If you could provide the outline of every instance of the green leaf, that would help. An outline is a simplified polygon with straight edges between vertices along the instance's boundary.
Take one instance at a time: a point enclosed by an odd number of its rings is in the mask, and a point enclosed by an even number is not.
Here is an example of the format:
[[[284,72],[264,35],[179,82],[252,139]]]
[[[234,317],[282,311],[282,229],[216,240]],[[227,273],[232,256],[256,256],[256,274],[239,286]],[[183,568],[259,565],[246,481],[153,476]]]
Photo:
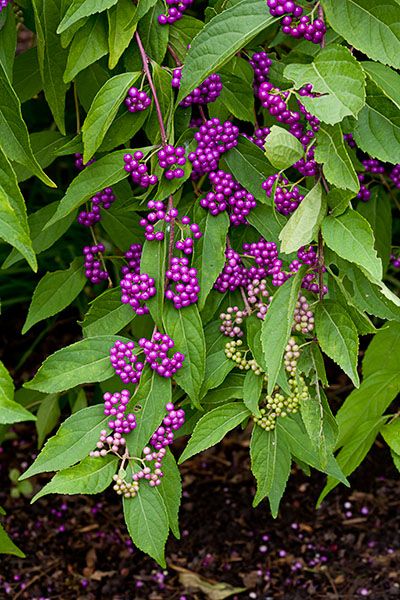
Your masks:
[[[33,421],[37,418],[17,402],[14,401],[14,387],[12,379],[2,362],[0,360],[0,424],[11,424],[23,421]]]
[[[260,398],[263,386],[263,377],[255,374],[253,370],[250,369],[246,374],[244,381],[243,388],[243,402],[248,409],[252,414],[256,416],[260,416],[259,403]]]
[[[49,439],[40,453],[28,470],[21,475],[20,480],[26,479],[36,474],[40,473],[65,469],[85,458],[94,449],[99,438],[101,429],[107,426],[109,417],[104,416],[102,404],[85,408],[73,414],[63,422],[56,434]]]
[[[265,192],[262,188],[262,184],[269,176],[274,174],[275,170],[268,163],[265,158],[263,151],[255,144],[243,137],[239,137],[238,145],[224,154],[224,159],[236,180],[251,193],[252,193],[257,200],[264,203],[269,202]]]
[[[381,330],[372,340],[365,354],[363,362],[363,373],[364,377],[368,377],[380,370],[384,370],[391,374],[399,374],[400,370],[400,356],[397,350],[398,345],[400,341],[400,324],[392,322],[386,327]]]
[[[360,65],[347,48],[337,45],[330,45],[320,51],[311,64],[289,64],[284,71],[284,77],[295,82],[296,90],[307,84],[312,84],[314,93],[322,94],[314,98],[302,96],[301,102],[309,112],[325,123],[332,125],[341,121],[347,116],[356,117],[365,104],[365,76]]]
[[[64,16],[57,29],[57,33],[60,34],[82,18],[104,11],[110,8],[117,3],[118,0],[72,0],[69,4],[68,8],[64,15]]]
[[[86,164],[92,157],[101,144],[125,97],[129,88],[136,80],[141,73],[124,73],[115,76],[108,80],[102,87],[96,95],[90,108],[82,127],[84,150],[83,160]]]
[[[83,383],[101,382],[113,376],[114,372],[109,359],[109,350],[118,339],[127,343],[127,339],[120,336],[110,336],[104,335],[85,339],[60,349],[46,359],[32,380],[24,384],[25,388],[38,390],[47,393],[64,391]]]
[[[65,135],[65,121],[64,117],[65,105],[65,97],[69,86],[64,83],[63,76],[66,67],[68,54],[66,50],[62,48],[59,36],[55,33],[60,20],[63,8],[63,4],[62,0],[33,0],[33,5],[37,37],[37,50],[38,62],[45,96],[53,115],[55,121],[60,131]]]
[[[247,81],[231,73],[228,75],[223,74],[221,78],[223,86],[220,96],[220,100],[235,117],[241,120],[253,123],[254,119],[254,97],[252,87],[252,81]]]
[[[323,172],[328,182],[340,189],[347,189],[357,193],[359,189],[359,181],[351,159],[347,145],[344,141],[341,126],[338,124],[334,126],[322,125],[316,135],[317,146],[315,152],[315,160],[323,165]]]
[[[213,217],[209,212],[200,224],[200,229],[203,233],[203,237],[199,240],[195,246],[193,267],[198,271],[200,290],[198,304],[200,311],[204,308],[205,302],[218,276],[221,272],[225,263],[226,236],[229,228],[229,218],[225,212]]]
[[[278,515],[279,504],[284,492],[290,474],[291,462],[290,450],[282,429],[278,429],[268,432],[260,427],[254,426],[250,445],[251,465],[251,469],[257,481],[257,491],[253,503],[254,508],[267,496],[269,499],[272,515],[274,518]]]
[[[392,215],[390,197],[385,193],[381,187],[376,186],[372,189],[370,201],[366,202],[360,202],[357,207],[358,211],[369,223],[373,232],[375,240],[375,248],[379,257],[382,261],[383,265],[383,269],[385,272],[389,264],[391,252],[392,228]]]
[[[246,218],[249,223],[267,240],[273,242],[278,243],[278,237],[285,221],[282,216],[277,214],[271,206],[263,205],[258,204],[250,213]]]
[[[400,422],[398,418],[396,419],[383,427],[380,432],[388,445],[396,454],[400,454]]]
[[[207,405],[214,404],[219,404],[232,399],[243,399],[243,389],[245,376],[242,374],[232,373],[227,376],[222,384],[217,388],[207,393],[207,394],[203,399],[202,403]]]
[[[101,14],[89,19],[79,30],[75,35],[72,41],[69,51],[66,68],[64,74],[64,81],[68,82],[74,79],[76,75],[87,67],[95,62],[108,53],[108,40],[106,26]]]
[[[178,539],[180,538],[179,525],[179,509],[181,501],[182,491],[182,485],[180,472],[172,452],[167,447],[167,452],[163,460],[163,468],[164,476],[161,481],[161,485],[157,488],[162,497],[168,514],[169,525],[175,537]]]
[[[288,280],[275,292],[266,316],[262,325],[261,336],[261,340],[268,371],[268,394],[272,393],[281,369],[283,356],[292,328],[295,308],[302,279],[305,273],[301,269],[296,275]]]
[[[166,303],[164,311],[164,323],[166,332],[175,342],[174,352],[178,351],[185,355],[185,359],[181,368],[175,373],[175,378],[179,386],[184,389],[195,406],[199,405],[200,392],[204,378],[205,371],[206,349],[204,336],[203,325],[196,305],[191,305],[180,310],[176,310],[170,302]]]
[[[44,229],[43,224],[48,222],[55,213],[58,206],[58,200],[45,206],[28,216],[28,223],[31,237],[31,241],[33,250],[37,255],[51,247],[67,230],[74,221],[76,216],[73,212],[48,228]],[[3,270],[22,260],[23,256],[19,253],[17,249],[13,249],[2,265]]]
[[[82,290],[86,282],[86,279],[83,267],[83,258],[77,257],[73,261],[68,269],[46,273],[40,281],[34,291],[26,320],[21,333],[25,334],[33,325],[58,313],[71,304]]]
[[[138,31],[147,54],[157,63],[161,64],[165,56],[167,48],[169,32],[169,25],[160,26],[158,20],[158,16],[165,13],[165,6],[161,0],[157,0],[156,4],[149,9],[140,21],[138,27]]]
[[[125,49],[129,46],[136,28],[137,23],[135,17],[137,9],[132,0],[120,0],[107,12],[109,29],[108,37],[109,47],[109,61],[108,65],[111,70],[116,66]]]
[[[43,169],[53,163],[57,157],[61,155],[68,139],[59,132],[57,131],[53,131],[45,130],[45,131],[30,133],[30,138],[31,146],[37,161]],[[19,182],[24,181],[32,177],[33,173],[30,169],[21,165],[14,163],[13,167]]]
[[[350,262],[354,263],[365,270],[373,279],[378,280],[382,279],[382,263],[376,252],[374,245],[375,242],[372,230],[369,224],[360,214],[350,208],[347,212],[337,217],[326,216],[322,223],[322,232],[323,238],[328,247],[334,251],[341,257]]]
[[[291,166],[303,157],[304,153],[303,147],[299,140],[292,134],[280,126],[273,125],[267,139],[265,146],[265,154],[271,164],[278,170],[283,170]]]
[[[165,125],[167,136],[169,139],[173,134],[173,89],[171,83],[172,79],[172,75],[155,63],[153,66],[153,80],[156,89],[161,111]],[[152,102],[148,112],[148,117],[145,126],[146,135],[153,144],[161,144],[161,135],[156,107],[154,102]],[[173,180],[167,182],[171,189],[171,194],[176,188],[177,182]],[[186,169],[190,166],[185,165]],[[165,26],[162,26],[163,31]]]
[[[331,188],[329,192],[326,197],[331,216],[338,216],[345,212],[347,208],[351,208],[350,200],[354,197],[355,194],[356,193],[348,190],[339,189],[335,188]]]
[[[50,394],[44,398],[41,402],[37,413],[36,428],[38,436],[38,448],[41,448],[45,439],[58,423],[61,413],[59,403],[59,394]]]
[[[109,335],[116,334],[129,324],[135,316],[135,314],[130,305],[121,304],[121,291],[119,288],[107,290],[93,300],[82,324],[83,333],[85,337],[92,337],[98,335]]]
[[[118,198],[109,209],[103,212],[102,219],[102,225],[110,238],[119,249],[125,252],[129,249],[133,242],[141,240],[143,234],[143,230],[139,224],[140,217],[136,211],[137,207],[133,205],[131,196],[126,199],[122,197],[122,193],[118,189],[121,184],[126,184],[129,191],[130,190],[129,183],[123,180],[113,188],[115,194]]]
[[[204,26],[203,22],[185,14],[182,18],[170,25],[169,42],[181,61],[184,62],[188,49],[193,39],[201,30]]]
[[[378,433],[387,417],[380,417],[380,418],[364,422],[354,431],[351,440],[347,445],[343,447],[337,456],[337,462],[344,475],[350,475],[361,463],[367,454],[374,442]],[[322,501],[331,490],[338,485],[339,481],[337,478],[331,476],[327,478],[327,483],[320,495],[317,502],[318,507]]]
[[[304,246],[317,239],[320,225],[326,213],[326,199],[322,192],[321,186],[318,182],[307,194],[299,206],[289,219],[279,235],[281,242],[281,251],[287,254],[297,251],[302,246]]]
[[[157,292],[153,297],[146,301],[146,305],[149,309],[151,315],[158,326],[161,327],[162,325],[164,306],[164,291],[165,281],[166,259],[166,242],[165,239],[162,241],[148,241],[147,239],[143,245],[140,267],[142,273],[146,273],[154,279]]]
[[[86,457],[77,465],[59,471],[33,498],[31,504],[47,494],[64,494],[68,495],[81,494],[94,494],[102,492],[109,486],[116,471],[118,460],[116,456],[109,455],[99,458]]]
[[[12,81],[13,64],[15,59],[17,39],[17,23],[12,6],[3,8],[0,20],[0,61],[9,79]]]
[[[129,436],[127,443],[131,454],[140,456],[144,447],[147,445],[151,436],[160,424],[166,413],[166,404],[171,401],[171,379],[161,377],[147,366],[141,376],[139,385],[131,401],[131,405],[140,407],[140,410],[135,411],[137,419],[137,426],[132,436]],[[132,407],[128,406],[129,410]]]
[[[164,549],[169,530],[169,520],[167,510],[163,499],[158,490],[146,485],[142,485],[136,498],[124,498],[123,502],[124,516],[130,537],[136,546],[155,560],[163,567],[165,567]]]
[[[400,321],[400,299],[389,290],[384,284],[379,282],[373,283],[357,268],[353,267],[346,272],[347,277],[344,280],[344,285],[351,295],[356,306],[360,309],[365,311],[369,314],[383,319]]]
[[[385,162],[396,164],[400,162],[400,109],[388,97],[384,92],[370,80],[367,83],[367,93],[366,104],[360,113],[357,121],[354,126],[354,138],[358,146],[365,152],[373,157]]]
[[[2,525],[0,523],[0,554],[9,554],[14,555],[21,558],[25,558],[25,554],[15,545],[11,539],[7,534]]]
[[[217,72],[218,68],[227,62],[234,54],[245,46],[259,33],[276,21],[266,9],[264,0],[243,0],[215,17],[208,22],[195,38],[192,43],[186,58],[182,74],[181,85],[177,101],[181,100],[200,84],[212,73]]]
[[[359,377],[357,372],[358,352],[358,348],[359,344],[358,339],[357,330],[347,311],[341,305],[330,300],[325,300],[318,303],[315,312],[315,320],[317,337],[320,345],[324,353],[328,355],[333,361],[339,365],[350,378],[357,388],[359,385]]]
[[[35,96],[43,89],[38,62],[37,49],[36,47],[27,50],[15,57],[12,80],[14,89],[21,103],[23,103]]]
[[[226,357],[224,349],[226,342],[226,338],[220,334],[219,328],[220,322],[211,322],[207,327],[205,332],[206,346],[206,358],[204,378],[202,385],[200,396],[202,397],[211,389],[218,387],[224,381],[226,377],[235,366],[235,363]],[[212,333],[212,337],[207,334],[210,332]]]
[[[400,109],[400,75],[391,68],[376,62],[368,61],[362,61],[360,64],[369,77],[384,94]]]
[[[400,42],[399,37],[400,15],[400,7],[397,0],[350,0],[321,0],[328,21],[331,27],[338,33],[352,46],[373,59],[392,66],[400,69]]]
[[[110,72],[101,61],[90,65],[83,71],[78,74],[75,81],[79,101],[82,105],[87,113],[95,96],[99,90],[106,82],[110,76]]]
[[[246,419],[251,414],[242,402],[234,402],[219,406],[207,413],[199,420],[189,441],[179,460],[179,465],[192,456],[218,443],[230,431],[236,427]]]
[[[87,167],[73,180],[68,188],[66,193],[59,203],[59,206],[53,218],[47,223],[46,228],[55,223],[70,213],[83,204],[99,191],[116,183],[126,178],[127,174],[123,166],[123,155],[130,150],[118,150],[103,157]]]
[[[40,167],[33,154],[31,147],[27,128],[22,116],[20,102],[1,64],[0,65],[0,148],[6,154],[8,158],[28,167],[37,177],[47,185],[51,187],[56,187],[54,183],[47,176]]]
[[[27,220],[25,202],[18,186],[15,174],[5,155],[0,148],[0,238],[14,247],[20,252],[34,271],[37,271],[37,263],[30,236],[29,228]]]

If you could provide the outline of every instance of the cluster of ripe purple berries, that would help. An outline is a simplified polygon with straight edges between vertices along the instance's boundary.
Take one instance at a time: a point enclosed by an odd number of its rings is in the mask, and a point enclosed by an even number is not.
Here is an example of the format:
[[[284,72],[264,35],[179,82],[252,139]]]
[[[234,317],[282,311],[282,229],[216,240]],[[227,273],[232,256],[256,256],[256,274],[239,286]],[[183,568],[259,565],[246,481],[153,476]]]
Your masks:
[[[295,211],[304,198],[304,195],[301,194],[297,186],[291,186],[288,180],[281,176],[278,184],[275,189],[274,202],[278,212],[284,215],[288,215]],[[276,181],[279,175],[275,174],[263,182],[262,186],[268,197],[271,197],[272,192]]]
[[[0,0],[0,12],[7,7],[7,5],[13,0]]]
[[[201,125],[198,131],[193,135],[197,143],[197,147],[195,151],[190,153],[188,157],[192,165],[193,169],[192,178],[197,179],[208,173],[218,170],[218,163],[221,156],[230,149],[237,146],[239,133],[239,129],[229,121],[225,121],[222,125],[218,118],[212,118]]]
[[[139,361],[137,355],[134,353],[135,345],[133,341],[126,343],[117,340],[114,345],[110,350],[110,362],[116,373],[125,384],[136,384],[139,382],[142,371],[144,367],[144,363]]]
[[[104,252],[105,248],[103,244],[100,243],[95,245],[90,246],[86,246],[83,248],[84,262],[85,276],[94,284],[98,284],[108,279],[108,272],[102,269],[101,262],[99,259],[98,254]]]
[[[90,199],[91,206],[89,210],[80,212],[77,219],[78,223],[86,227],[91,227],[97,223],[101,220],[101,209],[108,210],[116,198],[113,193],[112,188],[108,187],[99,192]]]
[[[227,210],[229,211],[231,224],[235,226],[246,223],[246,218],[252,209],[257,205],[253,195],[243,188],[238,182],[233,179],[232,175],[221,170],[209,173],[209,179],[213,187],[213,191],[208,192],[205,197],[200,199],[200,205],[207,210],[214,216]]]
[[[253,85],[255,93],[258,94],[259,89],[260,85],[268,80],[269,73],[272,60],[268,56],[266,52],[258,52],[253,54],[249,62],[253,69],[254,73],[254,78]]]
[[[174,439],[174,432],[182,427],[185,421],[185,413],[183,409],[176,409],[173,403],[169,402],[166,406],[167,414],[162,423],[153,434],[150,441],[151,445],[157,450],[160,450],[172,444]]]
[[[151,104],[151,99],[146,92],[135,87],[131,87],[128,91],[127,95],[124,102],[129,112],[133,113],[145,111]]]
[[[158,178],[156,175],[148,173],[148,167],[146,163],[142,162],[144,156],[141,151],[136,151],[133,156],[129,153],[125,154],[123,159],[125,164],[124,166],[124,170],[129,173],[131,177],[133,182],[137,185],[144,188],[148,188],[150,185],[154,185],[158,183]]]
[[[197,87],[187,96],[180,102],[180,106],[187,108],[194,104],[203,105],[215,102],[220,95],[223,87],[221,77],[217,74],[213,74],[206,78],[201,85]],[[174,69],[171,85],[174,89],[179,89],[181,80],[182,72],[181,68]]]
[[[168,353],[174,346],[174,342],[167,334],[163,334],[159,332],[155,332],[151,340],[147,340],[146,338],[141,338],[138,343],[145,355],[146,361],[152,370],[156,371],[161,377],[170,378],[182,367],[185,355],[179,352],[175,352],[172,357],[168,357]]]
[[[149,310],[145,303],[156,294],[155,280],[146,273],[136,274],[129,272],[124,275],[120,282],[121,290],[121,302],[124,304],[129,304],[138,315],[148,314]]]
[[[167,14],[161,14],[158,18],[158,22],[163,25],[168,24],[172,24],[182,18],[184,13],[189,6],[193,3],[193,0],[165,0],[167,7]]]
[[[93,158],[86,163],[83,162],[83,155],[80,153],[75,153],[74,156],[75,159],[74,162],[75,167],[80,171],[81,171],[88,166],[94,163],[95,159]]]
[[[258,146],[259,148],[264,149],[267,137],[270,133],[270,129],[269,127],[266,127],[262,128],[256,128],[252,136],[245,134],[242,135]]]
[[[197,273],[197,269],[190,267],[188,258],[184,257],[172,257],[170,267],[166,272],[167,288],[165,292],[165,297],[173,302],[175,309],[179,310],[197,302],[200,289]]]
[[[185,149],[183,146],[174,147],[173,145],[167,145],[159,150],[157,154],[159,165],[164,171],[164,176],[169,180],[182,178],[184,175],[184,171],[182,167],[186,164]]]
[[[303,15],[303,8],[295,3],[293,0],[267,0],[267,5],[272,16],[278,17],[282,17],[282,31],[286,34],[298,39],[303,38],[316,44],[320,44],[326,32],[326,27],[324,21],[318,18],[312,21],[308,15]]]

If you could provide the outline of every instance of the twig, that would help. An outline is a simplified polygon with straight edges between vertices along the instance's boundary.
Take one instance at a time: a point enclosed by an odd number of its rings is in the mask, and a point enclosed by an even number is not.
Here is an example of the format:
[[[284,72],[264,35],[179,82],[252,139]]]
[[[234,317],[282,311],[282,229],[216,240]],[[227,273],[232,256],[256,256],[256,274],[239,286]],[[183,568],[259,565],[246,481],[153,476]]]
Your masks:
[[[178,67],[182,66],[182,63],[174,50],[170,44],[168,44],[168,50],[175,62]]]
[[[318,16],[323,22],[324,20],[324,12],[323,8],[320,3],[318,10]],[[322,50],[325,46],[326,41],[325,39],[325,35],[324,35],[321,41],[320,46]]]
[[[102,252],[98,251],[98,254],[100,258],[100,261],[102,265],[105,272],[107,272],[108,278],[108,287],[111,288],[113,287],[113,283],[108,273],[105,262]],[[97,246],[99,242],[98,241],[93,227],[91,225],[90,229],[93,241],[96,246]]]
[[[76,83],[74,82],[73,90],[74,92],[75,114],[76,112],[76,127],[78,136],[81,132],[80,114],[79,109],[79,99],[78,99]]]

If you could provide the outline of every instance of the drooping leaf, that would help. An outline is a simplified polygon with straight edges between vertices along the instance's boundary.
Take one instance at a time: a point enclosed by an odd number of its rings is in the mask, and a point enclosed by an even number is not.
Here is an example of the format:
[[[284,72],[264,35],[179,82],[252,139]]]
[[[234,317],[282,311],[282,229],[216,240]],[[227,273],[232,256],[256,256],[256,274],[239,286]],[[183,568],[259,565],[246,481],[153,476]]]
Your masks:
[[[265,154],[269,161],[276,169],[281,170],[285,169],[291,166],[303,157],[304,153],[304,150],[299,140],[292,134],[280,126],[273,125],[267,137],[267,140],[265,146]]]
[[[304,246],[317,239],[320,225],[326,213],[326,199],[322,192],[321,186],[318,182],[304,198],[299,206],[289,219],[279,235],[281,242],[281,251],[287,254],[297,251],[302,246]]]
[[[135,17],[138,10],[135,4],[130,0],[119,0],[109,9],[107,14],[108,18],[109,31],[108,35],[109,51],[109,68],[112,69],[116,66],[119,60],[131,41],[136,28],[137,22]]]
[[[10,375],[1,361],[0,362],[0,424],[10,424],[23,421],[33,421],[37,418],[17,402],[14,399],[14,386]]]
[[[116,4],[118,0],[72,0],[69,5],[58,27],[57,32],[59,34],[66,30],[82,18],[101,12],[111,7]]]
[[[182,491],[182,485],[180,472],[175,459],[171,451],[167,448],[167,452],[163,460],[163,468],[164,476],[158,489],[163,499],[168,515],[170,529],[176,538],[180,539],[179,526],[179,509],[181,501]]]
[[[392,226],[392,215],[390,198],[380,187],[376,186],[371,190],[371,197],[369,201],[364,203],[360,203],[358,207],[358,211],[369,223],[373,232],[375,241],[375,248],[379,258],[382,260],[384,272],[389,264],[391,252]]]
[[[359,189],[359,181],[344,140],[341,126],[339,124],[332,126],[326,125],[322,125],[316,135],[317,144],[315,152],[315,157],[316,161],[323,164],[323,172],[328,182],[340,189],[345,189],[357,193]]]
[[[259,403],[260,398],[263,385],[263,377],[255,374],[253,370],[250,369],[246,374],[245,379],[243,385],[243,402],[248,409],[252,414],[256,416],[260,416]]]
[[[59,398],[58,394],[50,394],[41,401],[37,414],[36,423],[36,428],[38,436],[38,448],[41,448],[45,439],[58,423],[61,413],[59,403]]]
[[[164,292],[166,264],[166,253],[167,251],[165,238],[163,241],[149,241],[147,239],[143,245],[140,267],[141,265],[141,273],[146,273],[155,280],[156,294],[145,303],[148,307],[151,315],[160,328],[162,326],[164,306]]]
[[[0,523],[0,554],[9,554],[14,555],[20,558],[25,558],[25,554],[17,547],[8,535],[2,525]]]
[[[75,35],[70,46],[69,51],[66,68],[64,74],[64,81],[68,82],[74,79],[76,75],[108,53],[108,42],[106,25],[101,15],[96,15],[87,20]]]
[[[121,289],[113,289],[107,290],[93,300],[88,311],[85,316],[82,327],[85,337],[92,337],[98,335],[109,335],[116,334],[131,322],[135,316],[135,314],[130,305],[121,304]]]

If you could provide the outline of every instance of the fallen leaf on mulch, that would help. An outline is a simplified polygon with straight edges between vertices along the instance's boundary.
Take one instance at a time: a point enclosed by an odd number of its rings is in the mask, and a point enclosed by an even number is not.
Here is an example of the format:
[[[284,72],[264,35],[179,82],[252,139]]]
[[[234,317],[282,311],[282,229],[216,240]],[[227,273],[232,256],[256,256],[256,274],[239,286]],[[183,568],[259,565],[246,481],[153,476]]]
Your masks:
[[[180,583],[187,589],[196,590],[200,590],[206,595],[209,600],[223,600],[235,594],[246,591],[246,588],[238,588],[222,582],[217,582],[203,577],[194,572],[182,568],[174,565],[170,565],[174,570],[178,571]]]

